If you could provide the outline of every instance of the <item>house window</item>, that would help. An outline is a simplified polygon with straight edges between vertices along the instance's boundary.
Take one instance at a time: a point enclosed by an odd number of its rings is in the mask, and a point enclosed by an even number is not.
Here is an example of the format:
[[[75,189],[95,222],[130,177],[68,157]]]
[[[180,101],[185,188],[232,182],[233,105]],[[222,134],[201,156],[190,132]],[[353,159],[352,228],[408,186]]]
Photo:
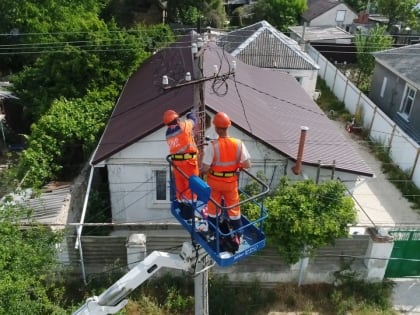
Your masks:
[[[412,110],[416,93],[416,90],[408,85],[406,85],[406,86],[403,99],[402,98],[401,111],[402,116],[406,119],[408,119]]]
[[[341,23],[343,23],[345,21],[346,11],[347,10],[338,10],[336,14],[336,22]]]
[[[161,201],[167,200],[167,171],[165,170],[155,170],[155,176],[156,182],[155,180],[156,188],[156,200],[163,200]]]
[[[380,93],[380,97],[383,98],[384,96],[385,91],[387,83],[387,77],[384,77],[383,80],[381,89]]]

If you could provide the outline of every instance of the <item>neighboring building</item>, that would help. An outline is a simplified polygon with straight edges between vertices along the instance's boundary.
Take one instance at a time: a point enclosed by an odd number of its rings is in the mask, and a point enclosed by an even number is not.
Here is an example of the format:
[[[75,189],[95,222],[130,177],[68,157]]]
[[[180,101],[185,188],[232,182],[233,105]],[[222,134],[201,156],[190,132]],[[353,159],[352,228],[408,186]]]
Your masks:
[[[293,26],[289,28],[290,32],[290,37],[298,42],[312,43],[333,44],[351,44],[353,40],[354,35],[336,26],[313,26],[309,27],[305,26]]]
[[[314,97],[319,67],[306,52],[304,52],[296,41],[290,38],[276,29],[266,21],[262,21],[252,25],[230,32],[226,36],[221,36],[218,40],[218,45],[222,47],[233,56],[245,63],[256,67],[276,69],[291,75],[300,83],[303,88],[309,95]]]
[[[374,103],[379,107],[405,131],[409,135],[420,145],[420,95],[418,91],[420,88],[420,44],[416,44],[392,49],[384,51],[373,53],[375,60],[375,66],[372,81],[371,90],[369,96]]]
[[[279,71],[247,65],[212,42],[207,43],[202,51],[204,77],[213,78],[216,64],[220,75],[228,73],[236,60],[235,75],[224,76],[217,80],[210,80],[204,84],[204,93],[200,96],[200,84],[186,84],[179,88],[162,89],[162,76],[168,76],[170,84],[184,83],[185,72],[197,73],[198,57],[193,55],[190,47],[197,37],[195,33],[180,38],[178,42],[150,57],[127,81],[91,160],[92,167],[106,167],[112,208],[112,220],[116,223],[163,224],[177,222],[170,213],[169,171],[169,166],[166,157],[168,153],[162,116],[165,110],[172,109],[183,115],[204,100],[207,119],[219,111],[224,111],[230,116],[232,123],[230,134],[240,138],[245,142],[252,156],[252,174],[262,171],[269,180],[270,187],[274,187],[285,174],[295,179],[313,178],[321,181],[340,177],[351,189],[361,178],[373,176],[370,169],[336,127],[305,92],[297,81],[291,76]],[[300,142],[302,125],[308,127],[305,143]],[[303,149],[303,155],[298,157],[299,149]]]
[[[308,0],[307,3],[308,8],[302,15],[303,23],[306,23],[306,26],[337,26],[348,31],[353,23],[353,20],[357,18],[357,14],[347,6],[344,2],[337,0]]]

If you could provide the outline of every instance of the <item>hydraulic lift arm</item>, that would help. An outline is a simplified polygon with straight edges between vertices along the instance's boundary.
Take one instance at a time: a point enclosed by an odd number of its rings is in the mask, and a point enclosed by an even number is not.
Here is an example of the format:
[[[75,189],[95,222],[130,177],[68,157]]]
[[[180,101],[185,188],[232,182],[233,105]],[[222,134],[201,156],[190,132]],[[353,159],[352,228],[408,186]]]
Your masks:
[[[196,263],[204,258],[208,254],[200,247],[194,247],[190,242],[183,242],[181,254],[174,254],[158,251],[154,251],[100,295],[88,298],[85,304],[78,309],[73,315],[98,315],[115,314],[124,307],[129,302],[126,298],[130,293],[163,267],[188,271],[194,271]]]

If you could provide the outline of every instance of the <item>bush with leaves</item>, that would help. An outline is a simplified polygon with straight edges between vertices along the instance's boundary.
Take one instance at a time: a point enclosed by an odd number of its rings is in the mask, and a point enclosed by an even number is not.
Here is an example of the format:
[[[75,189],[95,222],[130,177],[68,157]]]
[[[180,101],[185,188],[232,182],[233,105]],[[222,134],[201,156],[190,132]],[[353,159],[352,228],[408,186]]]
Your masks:
[[[329,244],[333,244],[335,239],[348,236],[348,225],[354,223],[356,219],[356,213],[353,200],[346,193],[346,186],[338,180],[332,180],[317,184],[310,180],[292,182],[285,177],[279,186],[270,196],[265,199],[264,203],[269,215],[264,222],[264,228],[267,238],[267,243],[277,247],[279,254],[289,263],[296,263],[301,257],[303,249],[307,249],[306,254],[311,255],[316,249]],[[255,206],[244,209],[244,214],[252,218],[258,217],[260,209]]]
[[[40,187],[47,181],[56,178],[63,165],[71,165],[76,166],[71,175],[75,175],[81,168],[82,163],[84,162],[92,150],[97,140],[105,125],[106,120],[114,104],[114,99],[117,94],[117,90],[111,86],[108,90],[99,91],[93,91],[81,99],[75,99],[69,100],[63,99],[55,101],[48,113],[41,118],[37,123],[32,126],[27,148],[22,154],[18,166],[18,178],[24,178],[22,185],[25,187]],[[74,160],[74,155],[68,153],[76,151],[80,151],[79,160]]]
[[[54,271],[58,271],[58,265],[56,259],[56,246],[61,240],[61,234],[54,232],[43,226],[32,224],[30,219],[31,211],[16,205],[10,203],[0,205],[0,304],[0,314],[65,314],[64,310],[59,306],[63,296],[63,287],[55,282]],[[22,219],[29,220],[27,227],[22,229],[20,223]]]

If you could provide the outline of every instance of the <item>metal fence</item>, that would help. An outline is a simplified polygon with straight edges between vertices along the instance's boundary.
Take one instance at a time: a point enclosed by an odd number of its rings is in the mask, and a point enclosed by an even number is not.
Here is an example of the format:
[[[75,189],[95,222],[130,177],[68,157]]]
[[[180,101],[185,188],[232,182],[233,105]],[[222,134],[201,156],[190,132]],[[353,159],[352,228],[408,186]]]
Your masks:
[[[361,113],[363,121],[363,128],[367,130],[371,139],[382,144],[387,149],[393,162],[408,174],[415,185],[420,188],[420,168],[418,167],[419,161],[420,146],[412,139],[374,103],[351,82],[334,64],[330,62],[319,52],[309,45],[307,53],[316,61],[320,68],[319,72],[319,76],[324,80],[335,96],[345,104],[345,108],[352,114]]]

